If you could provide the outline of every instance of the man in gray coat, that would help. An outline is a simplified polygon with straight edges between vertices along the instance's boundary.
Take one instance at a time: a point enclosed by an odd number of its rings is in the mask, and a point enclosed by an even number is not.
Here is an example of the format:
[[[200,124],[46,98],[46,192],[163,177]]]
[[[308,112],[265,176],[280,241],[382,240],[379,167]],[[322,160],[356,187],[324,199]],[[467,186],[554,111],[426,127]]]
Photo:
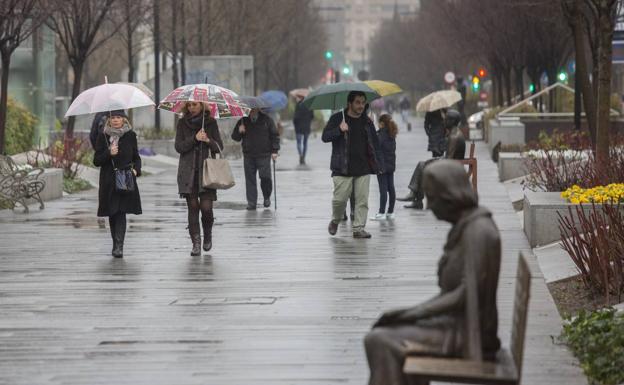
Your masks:
[[[239,120],[234,128],[231,137],[234,141],[242,142],[242,148],[244,159],[244,166],[246,186],[247,210],[256,210],[258,195],[256,173],[260,178],[260,183],[263,196],[263,205],[266,209],[270,206],[272,189],[271,166],[271,159],[276,160],[278,156],[278,152],[280,148],[280,140],[278,131],[274,121],[266,114],[259,109],[252,109],[248,117],[244,117]]]

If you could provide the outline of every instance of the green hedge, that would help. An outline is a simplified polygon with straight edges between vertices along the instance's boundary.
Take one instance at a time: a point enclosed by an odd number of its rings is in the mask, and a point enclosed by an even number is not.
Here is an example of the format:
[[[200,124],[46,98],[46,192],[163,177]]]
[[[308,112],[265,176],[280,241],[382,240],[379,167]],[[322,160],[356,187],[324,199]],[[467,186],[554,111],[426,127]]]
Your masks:
[[[574,319],[568,319],[563,329],[562,338],[570,347],[580,362],[584,372],[588,377],[590,384],[611,385],[624,383],[624,313],[611,308],[590,312],[581,311]]]
[[[33,146],[33,140],[36,127],[38,120],[33,114],[22,105],[10,97],[8,99],[6,128],[5,131],[5,150],[8,155],[12,155],[30,150]]]

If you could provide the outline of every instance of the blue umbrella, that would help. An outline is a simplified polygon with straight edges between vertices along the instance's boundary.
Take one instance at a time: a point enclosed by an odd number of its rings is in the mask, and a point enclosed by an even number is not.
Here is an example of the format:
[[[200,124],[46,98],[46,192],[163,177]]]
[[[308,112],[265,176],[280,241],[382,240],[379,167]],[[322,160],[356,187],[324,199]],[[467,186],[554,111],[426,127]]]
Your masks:
[[[287,96],[284,92],[277,90],[271,90],[262,93],[259,97],[263,99],[271,105],[270,110],[273,111],[278,111],[283,109],[287,106],[288,102]]]

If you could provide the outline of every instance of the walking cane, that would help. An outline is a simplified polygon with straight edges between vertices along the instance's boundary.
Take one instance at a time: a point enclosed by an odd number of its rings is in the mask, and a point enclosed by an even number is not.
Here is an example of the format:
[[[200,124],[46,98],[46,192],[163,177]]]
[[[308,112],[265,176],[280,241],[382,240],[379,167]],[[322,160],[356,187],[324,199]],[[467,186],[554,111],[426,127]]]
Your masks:
[[[276,161],[277,160],[273,159],[273,181],[274,205],[274,210],[277,210],[277,199],[276,180]]]

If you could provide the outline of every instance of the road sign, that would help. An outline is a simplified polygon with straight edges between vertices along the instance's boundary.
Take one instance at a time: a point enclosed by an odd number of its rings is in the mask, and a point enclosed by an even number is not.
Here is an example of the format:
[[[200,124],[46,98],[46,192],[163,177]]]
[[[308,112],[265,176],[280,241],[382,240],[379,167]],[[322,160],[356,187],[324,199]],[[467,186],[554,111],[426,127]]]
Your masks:
[[[445,73],[444,78],[445,82],[449,84],[451,84],[455,82],[456,78],[454,73],[449,71],[450,72]]]
[[[482,101],[487,100],[488,95],[487,92],[480,92],[479,95],[479,99]]]

